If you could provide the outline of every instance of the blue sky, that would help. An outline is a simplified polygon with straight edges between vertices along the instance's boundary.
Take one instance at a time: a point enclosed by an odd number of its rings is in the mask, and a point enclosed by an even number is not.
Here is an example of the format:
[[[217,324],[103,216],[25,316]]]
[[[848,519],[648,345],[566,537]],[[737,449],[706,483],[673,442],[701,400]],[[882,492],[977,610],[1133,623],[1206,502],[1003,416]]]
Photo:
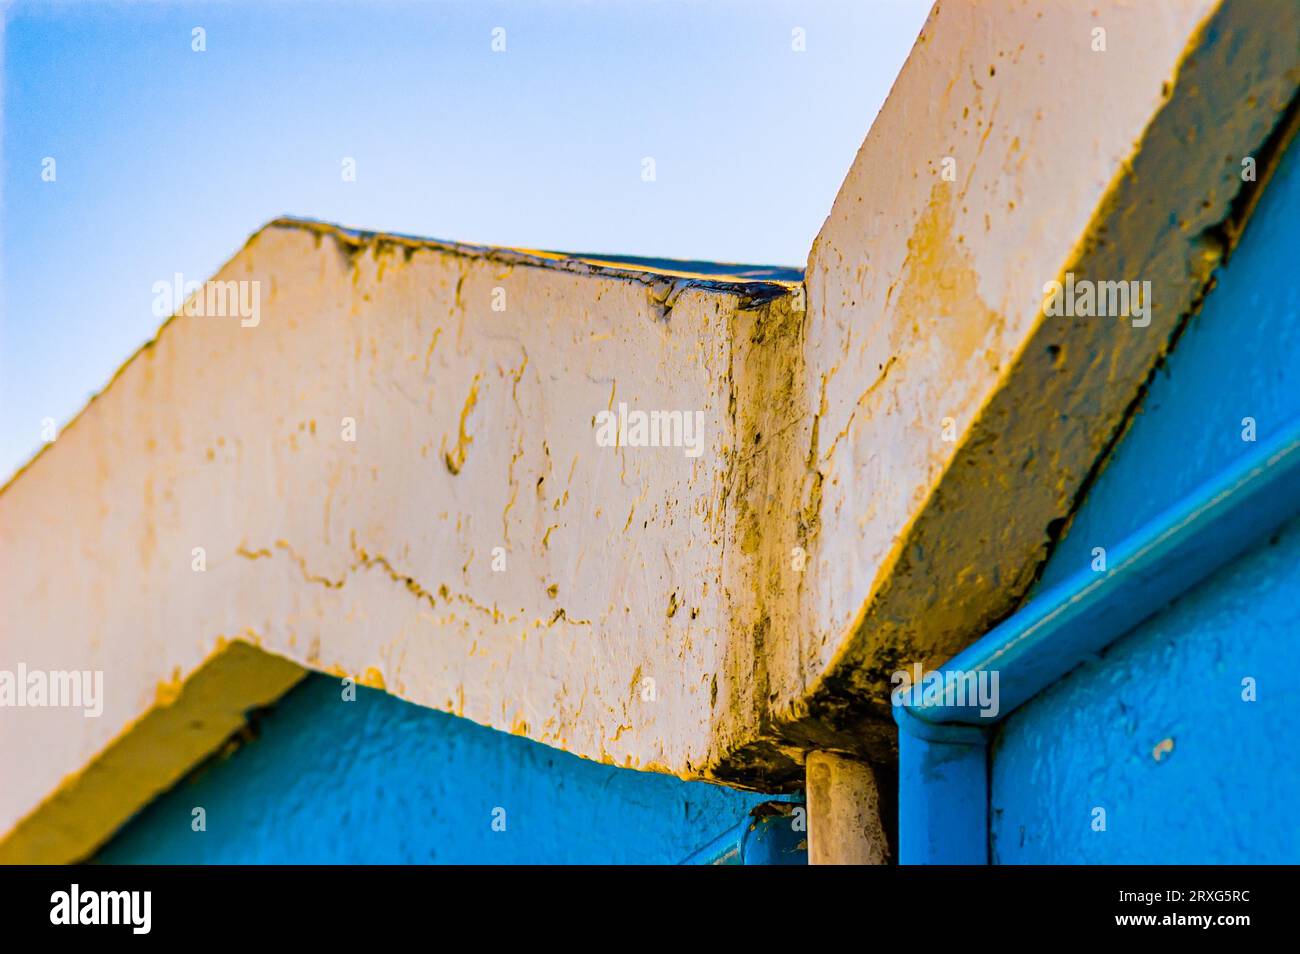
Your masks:
[[[178,272],[198,281],[213,273],[265,221],[290,213],[354,226],[486,244],[801,266],[842,179],[928,13],[929,0],[697,0],[363,3],[17,3],[5,10],[3,77],[3,288],[0,299],[0,482],[40,447],[42,419],[67,422],[156,329],[153,284]],[[205,30],[206,51],[192,50],[193,28]],[[345,156],[356,162],[356,182],[340,175]],[[42,181],[44,158],[55,158],[55,181]],[[655,182],[642,179],[643,158],[655,159]],[[496,27],[505,28],[505,51],[491,49]],[[793,29],[804,30],[806,51],[792,50]]]

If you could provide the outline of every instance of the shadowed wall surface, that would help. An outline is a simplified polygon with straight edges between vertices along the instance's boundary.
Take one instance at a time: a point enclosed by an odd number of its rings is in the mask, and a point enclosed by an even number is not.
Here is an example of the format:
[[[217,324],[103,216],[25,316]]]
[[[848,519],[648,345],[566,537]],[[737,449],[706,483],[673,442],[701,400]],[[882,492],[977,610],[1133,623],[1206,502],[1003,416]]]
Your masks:
[[[340,679],[313,675],[257,722],[260,737],[225,758],[211,761],[135,817],[96,858],[105,863],[676,863],[741,821],[751,807],[767,798],[714,785],[605,766],[358,686],[355,702],[343,702]],[[191,831],[192,809],[201,806],[206,810],[206,832]],[[493,831],[493,811],[504,808],[506,831]]]
[[[1300,524],[1293,522],[1266,544],[1241,558],[1011,716],[1002,728],[992,759],[993,860],[1003,863],[1294,863],[1300,856],[1300,831],[1292,821],[1300,787],[1290,744],[1300,730],[1300,604]],[[1293,270],[1300,243],[1300,149],[1292,147],[1282,161],[1236,252],[1198,316],[1194,315],[1163,369],[1157,372],[1140,412],[1094,487],[1044,574],[1042,586],[1057,582],[1091,561],[1093,547],[1108,547],[1253,447],[1243,439],[1243,418],[1254,418],[1257,441],[1266,441],[1300,416],[1300,292]],[[1094,808],[1106,809],[1106,832],[1092,830]],[[1243,679],[1255,679],[1257,702],[1243,701]]]

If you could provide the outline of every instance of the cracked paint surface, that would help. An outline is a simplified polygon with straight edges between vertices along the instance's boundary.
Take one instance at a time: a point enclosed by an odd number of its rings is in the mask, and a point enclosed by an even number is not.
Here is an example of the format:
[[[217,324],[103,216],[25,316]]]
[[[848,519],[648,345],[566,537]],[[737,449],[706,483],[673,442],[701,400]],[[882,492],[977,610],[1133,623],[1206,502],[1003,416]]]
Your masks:
[[[1,742],[4,757],[34,768],[0,792],[0,828],[11,828],[148,711],[184,697],[179,688],[219,649],[236,640],[309,668],[348,677],[416,702],[607,763],[697,777],[709,775],[715,710],[744,675],[725,672],[739,612],[723,570],[734,539],[757,535],[734,505],[753,491],[736,485],[737,460],[762,456],[736,432],[736,382],[776,354],[796,322],[788,282],[676,278],[667,297],[652,273],[353,233],[289,220],[259,231],[217,278],[257,280],[266,291],[256,329],[214,319],[176,318],[120,372],[110,387],[0,494],[0,539],[7,549],[28,535],[61,542],[4,575],[3,602],[40,616],[5,621],[4,650],[36,668],[103,668],[108,691],[102,720],[58,710],[14,710]],[[705,454],[694,460],[678,448],[599,447],[592,420],[615,396],[635,407],[701,410],[705,420]],[[54,591],[51,559],[62,561],[71,547],[86,570]],[[738,327],[761,338],[738,359],[730,345]],[[654,693],[627,692],[635,673],[654,682]],[[204,551],[205,569],[194,571],[194,548]]]
[[[1244,223],[1237,157],[1265,145],[1300,83],[1300,14],[1287,5],[1265,24],[1240,0],[1182,0],[1154,12],[1142,4],[1054,5],[1049,18],[1020,17],[1021,3],[939,4],[853,166],[810,256],[806,288],[778,269],[727,275],[715,268],[474,247],[283,220],[262,229],[215,278],[262,282],[261,324],[174,318],[59,438],[0,491],[0,548],[26,557],[8,562],[0,584],[4,652],[42,669],[104,669],[108,696],[101,721],[58,710],[18,711],[0,741],[0,759],[33,767],[0,791],[0,832],[33,815],[72,776],[234,640],[315,670],[347,675],[401,697],[607,763],[771,789],[798,784],[806,751],[822,748],[887,762],[894,742],[886,705],[889,672],[901,665],[945,659],[1012,607],[1033,579],[1156,362],[1210,286],[1214,270]],[[1068,270],[1102,279],[1139,277],[1159,288],[1149,328],[1102,320],[1065,323],[1041,315],[1043,284]],[[703,412],[705,453],[596,446],[595,415],[616,405]],[[1113,43],[1101,58],[1086,43],[1102,12]],[[628,689],[636,675],[655,680],[654,702]],[[944,156],[957,160],[954,181],[939,177]],[[191,569],[195,547],[206,553],[205,572]],[[1062,76],[1078,96],[1059,97]]]
[[[1025,5],[1006,2],[938,4],[853,166],[809,258],[807,357],[807,410],[828,453],[817,452],[813,524],[819,527],[800,601],[800,624],[780,631],[770,649],[769,740],[804,739],[853,752],[863,738],[870,756],[889,759],[889,742],[870,733],[888,720],[889,674],[914,663],[937,666],[1013,609],[1035,578],[1094,466],[1116,439],[1151,370],[1212,285],[1214,271],[1243,228],[1254,196],[1240,178],[1242,155],[1255,155],[1267,166],[1300,82],[1300,10],[1280,3],[1264,24],[1250,3],[1058,5],[1046,17],[1016,17]],[[1043,315],[1043,287],[1068,272],[1095,280],[1146,279],[1155,288],[1150,325],[1138,329],[1122,318],[1069,320]],[[1086,40],[1103,23],[1111,42],[1104,56],[1092,52]],[[945,156],[956,161],[952,182],[942,178]],[[1060,97],[1060,77],[1068,76],[1073,96]],[[888,386],[868,390],[887,368]],[[957,439],[943,439],[947,420]]]

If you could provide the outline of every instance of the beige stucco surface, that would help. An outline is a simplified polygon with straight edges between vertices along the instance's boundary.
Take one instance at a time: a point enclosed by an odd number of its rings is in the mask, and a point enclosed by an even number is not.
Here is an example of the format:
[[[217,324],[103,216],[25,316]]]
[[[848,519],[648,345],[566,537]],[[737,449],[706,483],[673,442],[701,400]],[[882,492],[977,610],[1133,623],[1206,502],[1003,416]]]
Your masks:
[[[175,741],[190,707],[184,689],[237,641],[261,648],[267,671],[217,666],[193,722],[223,721],[294,681],[272,657],[384,688],[400,697],[613,764],[771,788],[799,783],[806,752],[825,749],[888,760],[893,738],[884,699],[893,667],[944,659],[1016,603],[1163,350],[1198,300],[1249,209],[1239,159],[1258,153],[1263,169],[1300,78],[1300,13],[1282,4],[1264,21],[1244,2],[1029,4],[995,0],[937,6],[853,166],[808,260],[807,286],[662,275],[542,255],[355,234],[309,223],[276,222],[258,232],[215,278],[260,283],[261,321],[178,315],[50,447],[0,492],[0,651],[32,668],[104,671],[106,700],[100,719],[56,708],[4,712],[0,765],[22,766],[0,785],[0,850],[60,860],[86,853],[121,817],[77,828],[78,813],[122,813],[147,801],[210,746]],[[1153,282],[1151,323],[1044,318],[1042,286],[1066,272]],[[619,405],[702,414],[704,443],[698,458],[679,447],[600,447],[596,416]],[[154,739],[174,764],[134,773],[130,761]],[[36,837],[45,817],[73,827],[54,844]],[[1095,27],[1105,27],[1107,50],[1091,49]]]
[[[781,627],[770,652],[772,738],[801,737],[846,747],[888,714],[889,674],[917,662],[937,666],[1015,607],[1065,523],[1087,476],[1120,430],[1152,369],[1198,304],[1257,196],[1300,80],[1300,9],[1293,4],[1237,2],[990,3],[939,2],[850,171],[809,257],[804,419],[816,422],[807,450],[814,472],[804,498],[819,514],[810,567],[797,586],[797,622]],[[1146,318],[1046,316],[1043,286],[1070,273],[1088,281],[1150,281],[1152,309]],[[1244,183],[1242,159],[1257,157],[1262,178]]]
[[[791,316],[791,286],[751,283],[757,301],[719,286],[439,245],[356,238],[336,230],[286,222],[261,230],[216,278],[260,283],[261,321],[248,328],[237,318],[177,316],[80,417],[0,495],[0,546],[4,546],[4,655],[43,670],[104,670],[103,716],[87,720],[79,710],[10,709],[0,743],[4,763],[28,766],[0,792],[0,829],[9,827],[178,686],[229,640],[244,640],[277,655],[599,760],[685,774],[704,772],[732,610],[723,571],[737,522],[735,477],[760,450],[736,447],[733,391],[752,374],[730,345],[765,323],[777,325]],[[701,412],[704,447],[599,447],[595,416],[622,401],[632,408]],[[206,568],[196,572],[194,548],[203,548]]]

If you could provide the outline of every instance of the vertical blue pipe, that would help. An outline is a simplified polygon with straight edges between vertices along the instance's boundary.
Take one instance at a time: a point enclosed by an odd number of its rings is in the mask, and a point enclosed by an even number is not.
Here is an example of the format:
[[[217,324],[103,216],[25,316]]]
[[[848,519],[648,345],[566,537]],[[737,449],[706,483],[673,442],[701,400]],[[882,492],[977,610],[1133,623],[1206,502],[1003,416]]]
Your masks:
[[[989,863],[988,820],[989,803],[987,730],[976,726],[930,724],[911,714],[904,705],[894,706],[894,717],[899,726],[899,851],[901,864],[985,865]]]
[[[786,800],[774,800],[756,805],[739,825],[720,836],[684,860],[681,864],[696,865],[806,865],[808,861],[806,824],[796,824],[796,819],[806,821],[805,803]]]

